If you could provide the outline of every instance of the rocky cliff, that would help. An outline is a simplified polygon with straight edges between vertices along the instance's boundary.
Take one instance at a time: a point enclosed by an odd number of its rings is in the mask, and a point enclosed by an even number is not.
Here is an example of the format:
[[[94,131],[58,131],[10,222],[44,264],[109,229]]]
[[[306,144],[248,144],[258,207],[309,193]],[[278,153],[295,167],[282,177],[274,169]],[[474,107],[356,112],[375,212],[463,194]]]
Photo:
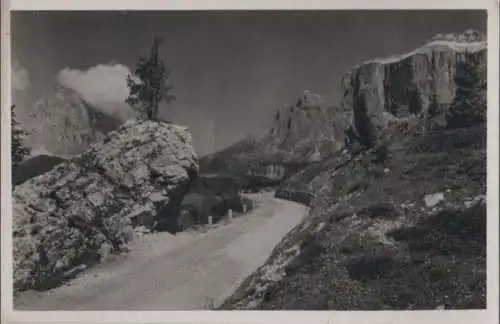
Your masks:
[[[100,142],[92,145],[88,150],[69,161],[61,163],[49,172],[31,179],[16,187],[13,193],[13,227],[14,285],[16,290],[46,287],[57,281],[74,266],[98,261],[107,247],[116,252],[132,237],[134,225],[154,226],[157,222],[170,215],[180,203],[192,179],[197,174],[198,164],[191,137],[186,128],[159,121],[138,121],[132,120],[111,132]]]
[[[470,32],[462,35],[441,35],[424,47],[404,56],[364,63],[352,69],[343,80],[345,123],[350,138],[366,146],[360,148],[350,145],[330,157],[308,166],[283,183],[280,189],[314,193],[309,214],[302,223],[289,233],[276,248],[270,258],[222,305],[221,309],[260,310],[317,310],[484,309],[486,305],[486,123],[486,75],[478,70],[485,67],[486,46],[479,33]],[[434,124],[440,116],[444,115],[443,123]],[[440,106],[427,104],[430,98]],[[458,115],[461,122],[455,123]]]
[[[202,171],[213,172],[220,170],[229,170],[240,173],[265,176],[275,179],[282,179],[293,169],[322,159],[338,151],[344,144],[341,126],[338,121],[339,110],[335,107],[325,106],[323,100],[320,96],[309,91],[304,91],[293,104],[289,104],[277,110],[270,129],[259,136],[250,136],[228,148],[203,158],[200,162]]]
[[[21,122],[25,125],[29,132],[27,143],[34,152],[41,151],[48,152],[53,155],[65,157],[70,157],[83,152],[88,148],[90,144],[98,141],[103,138],[106,133],[117,128],[122,122],[112,117],[103,114],[95,109],[84,101],[79,94],[74,91],[59,85],[54,92],[46,95],[36,101],[35,106],[31,109],[20,114]]]
[[[306,91],[297,100],[293,105],[287,105],[277,111],[271,129],[264,140],[261,143],[261,147],[257,150],[264,156],[274,157],[277,161],[292,162],[313,162],[318,161],[326,157],[339,150],[343,145],[343,140],[340,125],[337,121],[339,111],[336,107],[328,106],[324,106],[323,100],[319,95]]]
[[[472,65],[485,75],[487,54],[486,47],[486,38],[483,34],[471,31],[458,35],[438,35],[424,46],[412,52],[402,55],[365,62],[351,69],[344,77],[341,85],[343,96],[341,106],[344,113],[344,129],[351,129],[363,144],[371,145],[377,138],[390,121],[407,118],[411,116],[427,117],[437,112],[431,110],[432,106],[437,104],[442,114],[450,109],[457,93],[457,76],[466,63]]]

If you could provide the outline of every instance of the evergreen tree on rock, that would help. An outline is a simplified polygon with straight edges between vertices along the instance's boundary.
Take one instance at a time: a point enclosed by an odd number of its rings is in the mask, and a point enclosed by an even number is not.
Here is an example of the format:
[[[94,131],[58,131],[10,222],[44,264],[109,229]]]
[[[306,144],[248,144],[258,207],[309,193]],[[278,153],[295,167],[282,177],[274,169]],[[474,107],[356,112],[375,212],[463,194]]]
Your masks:
[[[126,103],[133,107],[144,117],[150,120],[157,120],[158,114],[159,104],[164,101],[168,103],[176,99],[170,94],[172,86],[167,84],[169,74],[166,69],[164,60],[160,59],[159,50],[162,42],[160,38],[155,37],[150,51],[149,56],[139,58],[133,76],[129,75],[127,78],[127,83],[129,90],[129,97],[126,99]]]

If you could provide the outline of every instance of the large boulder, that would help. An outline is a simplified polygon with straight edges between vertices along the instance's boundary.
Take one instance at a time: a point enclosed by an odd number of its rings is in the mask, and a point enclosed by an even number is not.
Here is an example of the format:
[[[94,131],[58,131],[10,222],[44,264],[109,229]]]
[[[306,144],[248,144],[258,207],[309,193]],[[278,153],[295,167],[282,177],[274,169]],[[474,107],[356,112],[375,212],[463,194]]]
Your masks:
[[[426,45],[412,52],[403,55],[369,61],[359,65],[350,70],[344,77],[342,81],[342,90],[343,96],[341,104],[344,115],[344,128],[365,145],[372,146],[390,121],[407,118],[411,116],[427,116],[437,113],[431,110],[440,110],[444,115],[457,97],[457,89],[461,86],[459,78],[466,65],[471,65],[482,73],[486,72],[486,40],[483,34],[472,31],[458,35],[439,35]]]
[[[133,225],[151,226],[158,221],[158,214],[169,217],[178,215],[164,215],[165,207],[178,205],[198,171],[198,163],[191,136],[186,128],[161,121],[141,121],[131,120],[109,134],[102,142],[94,144],[85,152],[69,161],[61,163],[47,173],[31,179],[16,187],[13,193],[13,230],[14,282],[15,289],[40,288],[57,282],[63,274],[77,265],[99,261],[99,252],[103,246],[109,245],[117,252],[129,240],[133,238]]]

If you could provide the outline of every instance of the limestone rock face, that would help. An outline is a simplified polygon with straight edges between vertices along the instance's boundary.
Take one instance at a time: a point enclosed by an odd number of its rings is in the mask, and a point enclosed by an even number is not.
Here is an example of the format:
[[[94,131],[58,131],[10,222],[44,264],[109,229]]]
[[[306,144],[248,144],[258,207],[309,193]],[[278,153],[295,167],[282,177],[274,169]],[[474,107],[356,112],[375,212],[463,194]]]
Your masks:
[[[341,149],[344,145],[342,124],[340,119],[341,113],[338,107],[325,106],[323,99],[319,95],[306,90],[292,104],[288,104],[277,110],[269,130],[257,136],[250,136],[235,144],[225,149],[202,158],[200,162],[202,172],[213,173],[230,170],[235,173],[263,176],[277,180],[282,179],[292,168],[309,163],[319,161]]]
[[[485,64],[486,48],[480,33],[468,32],[463,35],[439,35],[433,43],[405,56],[367,62],[353,69],[344,79],[345,128],[367,144],[380,138],[372,149],[352,150],[350,146],[331,157],[306,167],[284,181],[276,191],[277,197],[309,204],[302,195],[311,192],[312,200],[308,214],[302,223],[284,237],[271,256],[220,308],[224,310],[317,309],[331,310],[362,309],[439,309],[486,308],[486,211],[485,196],[486,188],[487,126],[483,116],[486,75],[476,71]],[[475,282],[466,289],[463,284],[473,277]],[[455,124],[448,117],[458,115],[460,122]],[[437,268],[446,270],[442,276],[435,276]],[[442,125],[436,125],[440,119],[445,121]]]
[[[398,56],[366,62],[351,69],[344,77],[342,81],[342,88],[343,98],[341,104],[344,115],[344,129],[352,128],[366,145],[374,141],[380,132],[392,118],[405,118],[412,115],[425,116],[434,99],[439,105],[447,109],[455,97],[457,86],[455,78],[460,63],[467,62],[476,65],[482,70],[486,71],[486,44],[485,37],[480,33],[469,31],[460,35],[438,35],[428,44],[410,53]]]
[[[273,123],[272,127],[266,139],[262,141],[260,149],[262,155],[271,156],[276,156],[276,160],[300,162],[312,162],[320,160],[340,149],[343,144],[342,135],[337,120],[340,116],[339,112],[336,107],[329,106],[327,107],[323,106],[323,100],[320,96],[309,91],[305,91],[295,104],[291,105],[287,105],[277,111]]]
[[[26,111],[20,111],[20,121],[27,127],[29,134],[27,140],[27,144],[35,151],[42,149],[47,151],[56,156],[70,157],[84,152],[92,143],[97,142],[103,138],[106,133],[117,128],[122,123],[118,119],[102,114],[94,109],[84,101],[78,93],[62,86],[58,86],[54,92],[46,95],[38,100],[33,108]]]
[[[99,251],[103,244],[110,244],[116,252],[132,237],[134,225],[152,226],[166,206],[179,204],[192,179],[198,173],[198,163],[191,136],[186,128],[160,121],[141,121],[131,120],[109,134],[103,141],[92,145],[87,151],[67,162],[63,162],[47,173],[31,179],[16,187],[13,193],[13,232],[14,284],[16,289],[34,288],[47,285],[76,265],[88,263],[99,259]]]

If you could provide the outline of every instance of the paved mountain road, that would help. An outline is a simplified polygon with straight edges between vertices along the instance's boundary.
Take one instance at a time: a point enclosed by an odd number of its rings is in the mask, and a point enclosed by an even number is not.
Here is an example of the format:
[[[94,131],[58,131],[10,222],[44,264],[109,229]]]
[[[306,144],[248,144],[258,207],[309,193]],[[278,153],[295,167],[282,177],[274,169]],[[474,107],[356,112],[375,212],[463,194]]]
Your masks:
[[[123,259],[113,261],[91,269],[70,283],[47,292],[38,293],[26,292],[15,299],[15,309],[22,310],[198,310],[220,305],[243,281],[247,277],[266,261],[273,249],[290,230],[301,222],[307,211],[306,207],[300,204],[273,198],[273,192],[249,195],[261,206],[247,215],[235,218],[231,223],[203,232],[183,232],[175,236],[165,233],[156,233],[145,236],[132,244],[130,253]]]

